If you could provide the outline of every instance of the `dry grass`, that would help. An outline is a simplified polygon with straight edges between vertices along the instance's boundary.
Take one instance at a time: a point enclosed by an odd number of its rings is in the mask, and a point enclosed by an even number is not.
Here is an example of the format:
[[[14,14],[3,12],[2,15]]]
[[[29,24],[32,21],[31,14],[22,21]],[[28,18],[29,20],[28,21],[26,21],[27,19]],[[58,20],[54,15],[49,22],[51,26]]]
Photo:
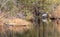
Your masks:
[[[52,11],[52,16],[55,18],[57,18],[55,19],[53,24],[55,25],[57,30],[60,32],[60,5],[59,6],[58,5],[53,13]],[[58,17],[59,19],[57,19]]]
[[[0,29],[1,32],[1,27],[2,29],[2,30],[6,30],[7,29],[15,31],[22,31],[30,29],[32,26],[31,22],[21,19],[17,18],[12,18],[14,19],[5,19],[1,20],[0,26],[1,24],[2,28],[1,26]],[[6,28],[5,26],[6,23]],[[8,28],[7,26],[8,24]]]

